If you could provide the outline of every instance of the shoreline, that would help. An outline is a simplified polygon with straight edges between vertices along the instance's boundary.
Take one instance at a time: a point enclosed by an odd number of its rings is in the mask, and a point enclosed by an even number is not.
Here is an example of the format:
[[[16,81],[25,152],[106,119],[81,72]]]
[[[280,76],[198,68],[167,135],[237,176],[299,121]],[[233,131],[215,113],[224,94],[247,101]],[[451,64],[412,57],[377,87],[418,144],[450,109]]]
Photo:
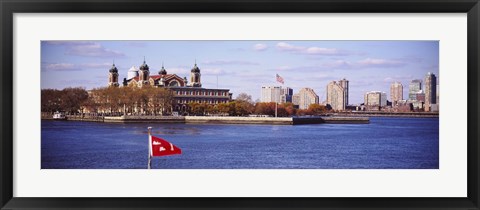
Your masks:
[[[101,117],[84,116],[84,117],[72,115],[73,116],[67,116],[67,121],[86,121],[95,122],[118,123],[144,123],[148,122],[157,123],[174,123],[197,124],[260,124],[283,125],[321,124],[325,123],[328,124],[367,124],[370,122],[368,117],[353,116],[322,116],[300,117],[246,117],[224,116],[180,116],[176,117],[172,116],[119,116],[113,117],[109,116]],[[42,119],[53,120],[52,118],[42,117]]]
[[[388,113],[390,112],[355,112],[351,113],[337,113],[331,116],[355,117],[391,117],[396,118],[394,117],[402,118],[400,117],[407,118],[437,118],[439,117],[439,113],[419,112],[405,112],[401,113],[395,112]]]

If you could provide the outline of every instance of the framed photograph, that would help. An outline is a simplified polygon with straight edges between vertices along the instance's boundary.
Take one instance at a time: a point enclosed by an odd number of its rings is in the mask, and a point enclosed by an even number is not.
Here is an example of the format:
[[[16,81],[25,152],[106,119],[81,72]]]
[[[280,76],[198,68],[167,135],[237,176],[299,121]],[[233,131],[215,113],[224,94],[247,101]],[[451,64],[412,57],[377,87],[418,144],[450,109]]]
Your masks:
[[[91,2],[43,1],[1,1],[2,85],[1,195],[0,209],[50,209],[54,208],[117,209],[270,209],[275,208],[314,209],[479,209],[478,126],[479,1],[347,1],[338,2],[318,1],[299,2],[287,1],[226,2],[220,1],[95,1]]]

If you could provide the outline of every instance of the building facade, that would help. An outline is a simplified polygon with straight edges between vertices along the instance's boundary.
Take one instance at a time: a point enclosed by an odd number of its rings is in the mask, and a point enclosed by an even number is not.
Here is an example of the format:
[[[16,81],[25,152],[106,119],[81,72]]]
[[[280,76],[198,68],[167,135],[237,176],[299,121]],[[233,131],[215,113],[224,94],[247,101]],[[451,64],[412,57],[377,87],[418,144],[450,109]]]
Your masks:
[[[417,80],[412,80],[409,85],[409,100],[416,100],[417,96],[415,95],[423,93],[422,88],[422,82],[423,81],[415,79]]]
[[[280,95],[281,93],[280,99],[281,103],[293,102],[292,101],[293,93],[293,89],[288,87],[283,87],[282,89],[281,87]]]
[[[330,82],[327,86],[327,95],[326,102],[333,110],[340,111],[345,110],[347,104],[348,98],[348,81],[344,79],[338,82],[334,81]]]
[[[434,73],[428,72],[425,78],[425,103],[425,111],[429,111],[432,109],[430,109],[432,104],[437,104],[437,79]]]
[[[312,88],[302,88],[298,93],[294,94],[293,98],[294,100],[293,101],[294,105],[298,105],[299,107],[299,109],[308,109],[308,107],[312,104],[318,104],[319,102],[319,97]]]
[[[403,85],[399,82],[395,82],[391,84],[390,89],[390,96],[391,98],[392,106],[397,106],[399,103],[399,101],[403,100]]]
[[[265,102],[266,103],[271,102],[280,103],[281,101],[281,89],[283,89],[279,86],[262,86],[260,103],[261,102]]]
[[[367,110],[379,110],[383,107],[387,106],[387,96],[385,92],[375,91],[372,91],[365,93],[364,100],[364,105],[366,106]]]
[[[108,86],[111,87],[117,87],[119,86],[118,79],[119,73],[118,75],[118,70],[114,63],[113,62],[111,69],[110,67],[109,73]]]
[[[339,85],[344,89],[344,102],[345,106],[349,105],[349,81],[344,78],[343,79],[338,81]]]
[[[226,103],[232,100],[232,93],[229,92],[229,89],[214,89],[202,88],[201,79],[201,71],[196,63],[191,70],[190,77],[190,84],[186,77],[182,78],[175,74],[168,74],[166,69],[162,66],[157,75],[150,75],[150,68],[144,59],[143,64],[138,69],[134,66],[128,70],[127,77],[123,81],[123,87],[138,87],[140,88],[150,86],[150,87],[165,88],[170,90],[174,93],[173,102],[173,111],[186,111],[188,108],[188,104],[192,102],[200,103],[213,104]],[[112,67],[109,71],[109,86],[118,87],[118,70],[113,64]]]

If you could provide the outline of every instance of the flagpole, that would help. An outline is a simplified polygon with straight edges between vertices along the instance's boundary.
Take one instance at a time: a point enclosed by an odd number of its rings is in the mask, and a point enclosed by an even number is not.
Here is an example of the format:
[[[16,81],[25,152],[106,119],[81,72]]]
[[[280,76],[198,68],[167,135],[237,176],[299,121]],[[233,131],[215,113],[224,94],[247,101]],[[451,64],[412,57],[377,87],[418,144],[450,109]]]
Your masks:
[[[275,102],[276,106],[275,107],[275,117],[277,117],[277,116],[278,102]]]
[[[151,147],[152,149],[151,144],[151,131],[152,127],[148,127],[148,149],[149,147],[148,156],[148,169],[151,169]]]

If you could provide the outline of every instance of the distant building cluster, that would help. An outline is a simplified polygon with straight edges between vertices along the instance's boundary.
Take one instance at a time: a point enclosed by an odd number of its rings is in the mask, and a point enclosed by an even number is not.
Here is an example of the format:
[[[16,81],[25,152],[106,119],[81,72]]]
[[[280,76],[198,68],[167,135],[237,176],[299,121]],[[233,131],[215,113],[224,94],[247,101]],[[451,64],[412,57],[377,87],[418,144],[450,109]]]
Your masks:
[[[293,89],[289,87],[275,86],[263,86],[261,91],[261,95],[260,102],[266,102],[285,103],[289,102],[294,104],[296,106],[301,109],[307,109],[312,104],[319,104],[319,98],[313,89],[309,88],[304,88],[300,89],[298,93],[293,94]]]
[[[365,93],[364,102],[363,106],[359,107],[358,110],[375,111],[379,111],[381,110],[386,111],[403,112],[416,111],[439,112],[439,105],[438,101],[439,97],[437,78],[435,74],[428,72],[423,81],[419,79],[412,80],[408,86],[408,99],[403,99],[403,85],[399,82],[393,82],[390,86],[390,101],[387,101],[387,97],[385,92],[373,91]]]
[[[410,82],[408,86],[408,97],[404,100],[404,85],[397,81],[390,84],[390,99],[385,91],[369,91],[364,94],[364,103],[359,105],[349,105],[349,80],[345,79],[329,82],[326,87],[326,98],[324,102],[320,102],[319,97],[312,88],[303,88],[293,95],[293,88],[277,86],[263,86],[261,94],[261,102],[272,102],[281,103],[292,102],[298,109],[307,109],[312,104],[322,104],[335,111],[346,111],[350,110],[363,111],[376,111],[399,112],[421,111],[434,112],[438,112],[439,108],[439,86],[437,83],[437,78],[435,74],[428,72],[423,80],[419,79],[415,79]]]

